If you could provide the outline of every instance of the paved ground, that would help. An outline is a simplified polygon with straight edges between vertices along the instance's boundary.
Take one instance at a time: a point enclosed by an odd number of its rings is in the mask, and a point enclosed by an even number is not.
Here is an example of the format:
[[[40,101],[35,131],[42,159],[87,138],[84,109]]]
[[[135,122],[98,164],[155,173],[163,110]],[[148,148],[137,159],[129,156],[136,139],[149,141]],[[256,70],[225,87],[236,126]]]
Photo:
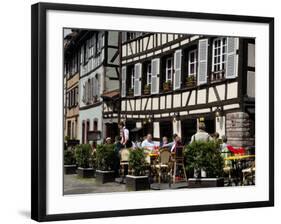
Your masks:
[[[78,174],[73,174],[75,175],[64,175],[64,194],[68,195],[71,194],[77,194],[96,193],[117,192],[123,192],[128,191],[125,184],[120,183],[119,184],[120,180],[116,180],[116,182],[112,182],[103,184],[97,184],[95,178],[81,178],[76,175]],[[151,184],[151,190],[158,190],[173,189],[186,188],[188,187],[186,182],[179,182],[179,183],[168,185],[170,184],[164,183],[160,183],[162,184],[155,183]],[[228,186],[226,182],[224,186]],[[234,186],[234,183],[232,183],[232,186]]]
[[[82,178],[78,177],[75,173],[75,175],[64,175],[64,194],[76,194],[95,193],[116,192],[122,192],[127,191],[126,189],[126,185],[124,184],[120,184],[116,182],[107,183],[100,185],[96,184],[95,178]]]
[[[119,179],[114,182],[107,183],[103,184],[97,184],[95,178],[81,178],[76,175],[78,174],[73,174],[75,175],[64,175],[64,195],[75,194],[97,193],[116,192],[123,192],[127,191],[126,186],[125,184],[119,183],[118,184]],[[159,190],[172,189],[185,188],[187,187],[187,183],[182,183],[172,184],[170,187],[168,183],[163,183],[159,185],[158,183],[155,183],[151,185],[151,190]]]

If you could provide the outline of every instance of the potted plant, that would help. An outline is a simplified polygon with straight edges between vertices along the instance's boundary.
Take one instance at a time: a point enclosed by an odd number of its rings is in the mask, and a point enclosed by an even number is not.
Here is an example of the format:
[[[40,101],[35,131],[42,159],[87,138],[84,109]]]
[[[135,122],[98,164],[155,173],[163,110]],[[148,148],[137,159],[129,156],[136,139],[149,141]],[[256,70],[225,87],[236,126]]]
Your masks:
[[[171,90],[171,81],[169,80],[165,81],[163,84],[163,88],[164,92],[167,92]]]
[[[220,153],[219,148],[219,143],[215,141],[204,142],[202,141],[195,141],[185,147],[184,153],[186,161],[186,168],[188,173],[194,172],[194,178],[188,178],[188,186],[192,188],[197,187],[217,187],[224,186],[223,171],[223,160]]]
[[[150,85],[146,84],[144,87],[144,95],[149,95],[150,93]]]
[[[64,173],[67,174],[75,174],[76,172],[76,164],[75,153],[74,149],[66,149],[68,150],[64,150]]]
[[[129,191],[130,191],[148,190],[150,188],[149,179],[147,175],[145,173],[146,165],[145,154],[144,149],[140,148],[136,148],[130,152],[129,159],[129,166],[132,171],[132,175],[126,175],[126,186]]]
[[[128,96],[133,96],[134,92],[134,89],[132,88],[131,87],[128,91]]]
[[[101,183],[102,184],[107,182],[111,182],[115,181],[114,173],[113,169],[115,156],[114,147],[114,145],[112,144],[99,144],[101,145],[97,145],[96,154],[96,163],[97,167],[96,174],[96,179],[97,183]]]
[[[195,76],[193,75],[189,75],[191,76],[187,76],[186,81],[186,87],[191,88],[189,87],[194,87],[196,83],[195,82]]]
[[[81,144],[76,147],[75,154],[76,159],[78,166],[77,173],[79,177],[88,178],[94,177],[94,169],[92,163],[92,149],[90,145],[91,144]]]

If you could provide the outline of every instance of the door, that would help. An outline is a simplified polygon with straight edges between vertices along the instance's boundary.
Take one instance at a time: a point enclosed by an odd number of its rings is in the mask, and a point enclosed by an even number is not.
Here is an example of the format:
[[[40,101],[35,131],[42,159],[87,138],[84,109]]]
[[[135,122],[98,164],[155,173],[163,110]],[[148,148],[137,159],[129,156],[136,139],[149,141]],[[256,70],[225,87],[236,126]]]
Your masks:
[[[169,142],[173,141],[172,137],[173,135],[173,128],[172,121],[161,121],[160,124],[160,139],[161,137],[160,141],[162,141],[162,139],[164,136],[168,138]]]
[[[215,133],[215,119],[213,118],[205,118],[205,122],[206,132],[210,134],[210,135],[214,133]]]
[[[181,121],[182,135],[182,143],[184,144],[188,144],[191,140],[192,135],[194,135],[196,133],[197,129],[197,120],[195,119],[186,119]]]

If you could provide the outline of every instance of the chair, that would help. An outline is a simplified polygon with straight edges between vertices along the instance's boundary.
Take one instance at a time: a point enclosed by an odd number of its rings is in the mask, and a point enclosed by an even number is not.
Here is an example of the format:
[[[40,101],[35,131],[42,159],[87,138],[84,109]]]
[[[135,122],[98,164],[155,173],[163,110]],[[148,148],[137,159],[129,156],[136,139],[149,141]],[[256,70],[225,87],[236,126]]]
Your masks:
[[[162,174],[168,174],[170,180],[171,173],[170,158],[171,154],[169,149],[165,148],[161,150],[160,153],[158,161],[158,164],[155,165],[156,170],[157,170],[158,181],[159,185],[161,182]],[[164,173],[163,172],[164,170]]]
[[[255,177],[255,162],[253,161],[250,167],[247,168],[242,170],[243,178],[243,185],[245,185],[246,179],[249,183],[249,178],[252,184],[253,184],[256,182],[254,181]]]
[[[173,183],[176,183],[176,175],[179,170],[178,168],[181,167],[183,171],[184,177],[182,180],[182,181],[186,181],[187,183],[187,177],[184,164],[184,163],[183,146],[177,146],[175,150],[175,152],[173,160],[173,170],[172,168],[173,174]]]
[[[125,176],[125,167],[127,167],[128,169],[129,165],[129,158],[130,152],[128,148],[124,148],[120,150],[120,176],[124,178]]]

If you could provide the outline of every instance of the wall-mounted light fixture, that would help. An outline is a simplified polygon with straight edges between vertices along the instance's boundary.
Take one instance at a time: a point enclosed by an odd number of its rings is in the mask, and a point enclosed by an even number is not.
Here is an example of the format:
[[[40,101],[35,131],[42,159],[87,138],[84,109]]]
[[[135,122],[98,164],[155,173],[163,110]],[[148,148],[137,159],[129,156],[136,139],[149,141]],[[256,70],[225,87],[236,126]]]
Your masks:
[[[179,120],[179,112],[175,112],[173,116],[173,121],[175,122]]]
[[[222,112],[221,108],[217,107],[215,111],[215,116],[217,119],[217,121],[219,121],[222,114]]]

